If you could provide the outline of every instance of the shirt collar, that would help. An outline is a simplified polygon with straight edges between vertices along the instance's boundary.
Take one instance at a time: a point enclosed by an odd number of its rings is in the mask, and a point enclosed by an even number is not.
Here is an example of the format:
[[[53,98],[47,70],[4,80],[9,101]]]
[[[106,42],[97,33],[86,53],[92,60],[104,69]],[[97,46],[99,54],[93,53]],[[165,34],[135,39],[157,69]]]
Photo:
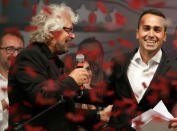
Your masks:
[[[6,81],[8,80],[0,73],[0,79]]]
[[[155,54],[156,55],[151,58],[151,59],[157,63],[161,63],[160,62],[162,55],[162,50],[161,49]]]
[[[160,62],[162,55],[162,50],[160,49],[149,61],[148,63],[153,61],[157,63],[161,63]],[[142,58],[140,54],[140,50],[138,49],[137,53],[134,55],[133,60],[139,63],[141,61],[142,63]]]

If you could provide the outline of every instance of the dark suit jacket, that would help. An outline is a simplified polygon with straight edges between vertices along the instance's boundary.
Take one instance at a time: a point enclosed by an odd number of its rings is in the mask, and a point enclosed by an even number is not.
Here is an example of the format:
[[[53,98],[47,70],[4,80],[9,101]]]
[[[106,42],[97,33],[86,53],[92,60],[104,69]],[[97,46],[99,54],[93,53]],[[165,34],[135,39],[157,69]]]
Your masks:
[[[127,76],[127,70],[131,60],[136,52],[138,51],[136,49],[134,52],[126,54],[125,57],[124,61],[119,61],[115,60],[115,63],[113,69],[113,73],[110,78],[111,84],[108,86],[111,87],[115,91],[114,98],[113,114],[110,120],[109,125],[114,128],[118,131],[122,129],[125,129],[129,131],[133,130],[130,126],[130,120],[137,115],[137,113],[146,111],[147,110],[152,108],[162,99],[170,112],[173,106],[177,101],[177,90],[173,84],[172,81],[177,79],[177,77],[174,72],[177,70],[177,61],[172,60],[166,55],[164,51],[162,51],[162,57],[160,63],[152,80],[150,84],[143,97],[139,103],[138,104],[134,95]],[[173,72],[174,73],[167,73],[169,72]]]
[[[75,112],[73,100],[74,96],[74,91],[77,95],[79,88],[76,82],[70,77],[64,77],[62,74],[63,62],[58,59],[58,57],[54,56],[50,51],[46,44],[42,43],[35,43],[23,51],[18,55],[15,62],[11,68],[10,67],[8,85],[9,93],[8,91],[10,109],[9,120],[9,127],[13,128],[16,123],[22,123],[32,118],[43,111],[47,109],[52,105],[56,104],[56,102],[61,100],[62,102],[28,124],[33,127],[41,127],[47,129],[47,131],[75,131],[77,128],[74,122],[73,122],[66,117],[68,112]]]

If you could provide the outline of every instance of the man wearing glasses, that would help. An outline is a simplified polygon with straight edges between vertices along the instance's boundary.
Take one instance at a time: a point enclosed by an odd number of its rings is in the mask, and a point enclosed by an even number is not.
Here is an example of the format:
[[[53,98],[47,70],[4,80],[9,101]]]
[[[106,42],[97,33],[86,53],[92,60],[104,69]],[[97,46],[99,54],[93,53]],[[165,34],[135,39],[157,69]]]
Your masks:
[[[16,57],[19,52],[24,48],[24,42],[22,36],[17,32],[9,32],[7,33],[2,33],[0,37],[0,130],[3,131],[8,128],[8,114],[7,109],[9,101],[8,100],[7,91],[8,73],[9,67],[11,63],[11,60]]]
[[[32,18],[31,26],[37,27],[37,29],[31,34],[30,39],[31,44],[20,53],[16,59],[15,64],[10,68],[9,73],[9,77],[8,86],[10,91],[8,93],[10,109],[9,122],[10,127],[14,130],[15,129],[20,128],[20,124],[24,125],[25,130],[32,130],[30,129],[53,131],[77,131],[77,125],[73,122],[81,121],[85,119],[80,116],[76,118],[73,113],[75,113],[74,104],[74,98],[80,94],[80,86],[88,82],[88,73],[86,69],[82,68],[78,68],[73,70],[69,75],[64,77],[63,73],[63,69],[64,63],[59,59],[58,55],[68,52],[68,45],[75,36],[73,32],[73,27],[72,23],[76,24],[78,20],[78,16],[74,14],[70,7],[66,6],[65,4],[57,5],[52,4],[44,7],[37,15]]]

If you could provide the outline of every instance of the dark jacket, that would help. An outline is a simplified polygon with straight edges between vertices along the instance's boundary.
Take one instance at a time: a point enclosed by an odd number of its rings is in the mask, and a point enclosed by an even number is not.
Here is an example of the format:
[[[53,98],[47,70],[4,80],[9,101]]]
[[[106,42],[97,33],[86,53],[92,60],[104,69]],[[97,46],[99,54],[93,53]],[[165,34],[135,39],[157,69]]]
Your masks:
[[[45,110],[54,105],[59,101],[61,102],[45,113],[27,124],[26,128],[32,128],[29,126],[36,127],[40,127],[45,129],[48,131],[73,131],[77,130],[76,124],[67,117],[69,112],[75,112],[74,103],[73,99],[78,92],[79,88],[76,82],[69,76],[65,77],[62,74],[63,67],[64,65],[62,61],[52,54],[46,44],[42,43],[34,43],[19,54],[16,59],[15,63],[11,67],[9,72],[8,85],[9,92],[8,93],[10,109],[9,120],[9,127],[12,128],[14,127],[16,123],[23,123],[33,117]]]
[[[175,88],[175,84],[174,86],[172,80],[177,80],[177,77],[174,72],[177,70],[177,61],[172,60],[168,57],[164,51],[162,51],[162,57],[160,63],[152,80],[150,84],[143,97],[139,103],[137,102],[133,92],[127,76],[127,70],[131,60],[136,52],[138,51],[136,49],[134,52],[126,54],[125,57],[124,61],[119,61],[115,60],[114,62],[115,62],[113,69],[113,73],[110,78],[111,83],[110,83],[109,87],[112,87],[114,91],[114,100],[113,113],[110,119],[109,126],[114,128],[118,131],[124,129],[128,130],[129,131],[133,130],[130,126],[130,122],[132,118],[133,118],[139,113],[145,112],[145,111],[152,108],[162,99],[170,112],[173,106],[177,101],[177,91]]]

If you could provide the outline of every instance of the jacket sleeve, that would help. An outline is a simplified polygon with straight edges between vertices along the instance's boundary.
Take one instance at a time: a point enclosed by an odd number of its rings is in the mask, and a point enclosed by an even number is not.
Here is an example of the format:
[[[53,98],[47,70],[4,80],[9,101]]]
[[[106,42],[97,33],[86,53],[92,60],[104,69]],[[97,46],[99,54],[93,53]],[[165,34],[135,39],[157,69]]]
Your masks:
[[[79,88],[76,82],[70,77],[65,77],[64,79],[60,79],[59,77],[53,68],[57,67],[49,61],[44,64],[44,62],[40,60],[40,57],[28,54],[26,53],[27,54],[22,54],[17,58],[16,62],[11,68],[9,72],[9,87],[13,89],[12,90],[9,94],[13,93],[14,90],[19,92],[17,93],[24,93],[18,95],[23,95],[27,96],[28,100],[31,104],[35,104],[37,106],[45,105],[49,105],[53,104],[59,100],[64,96],[67,97],[72,98]],[[16,97],[14,94],[10,95],[10,99],[14,99],[11,97]],[[41,59],[43,59],[42,56]],[[69,94],[74,94],[72,95]]]

